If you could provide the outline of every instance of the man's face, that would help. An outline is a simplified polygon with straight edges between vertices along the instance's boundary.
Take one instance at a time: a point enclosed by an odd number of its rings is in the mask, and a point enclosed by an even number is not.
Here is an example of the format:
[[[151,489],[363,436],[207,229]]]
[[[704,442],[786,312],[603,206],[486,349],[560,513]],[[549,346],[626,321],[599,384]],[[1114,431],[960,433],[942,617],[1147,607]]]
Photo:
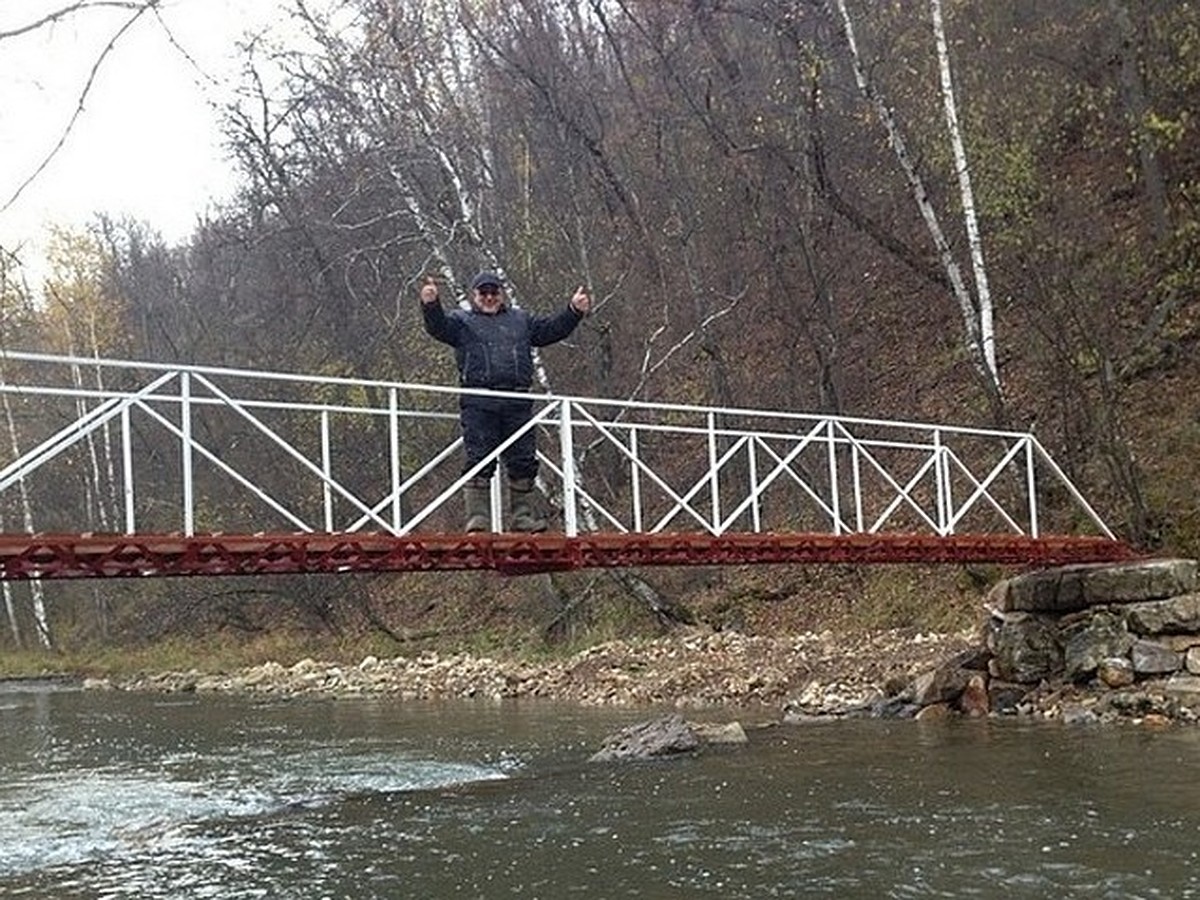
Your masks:
[[[473,290],[473,301],[476,309],[485,314],[493,315],[499,312],[504,303],[503,290],[499,285],[483,285]]]

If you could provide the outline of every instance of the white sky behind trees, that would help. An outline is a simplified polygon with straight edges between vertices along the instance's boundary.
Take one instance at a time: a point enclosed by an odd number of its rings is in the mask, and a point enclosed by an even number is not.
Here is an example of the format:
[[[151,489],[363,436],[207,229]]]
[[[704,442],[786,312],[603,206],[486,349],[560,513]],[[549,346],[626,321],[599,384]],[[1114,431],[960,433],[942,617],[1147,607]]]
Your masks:
[[[98,211],[146,222],[170,242],[184,239],[211,203],[226,198],[235,186],[231,166],[225,159],[214,104],[232,98],[240,65],[237,44],[246,33],[279,26],[287,20],[278,0],[163,0],[159,15],[179,45],[175,46],[152,11],[144,14],[117,42],[101,65],[69,137],[47,166],[7,208],[3,208],[59,141],[74,112],[98,56],[131,15],[130,9],[96,3],[33,32],[0,40],[0,244],[36,270],[49,224],[82,228]],[[71,4],[71,0],[0,0],[0,33],[23,27]]]

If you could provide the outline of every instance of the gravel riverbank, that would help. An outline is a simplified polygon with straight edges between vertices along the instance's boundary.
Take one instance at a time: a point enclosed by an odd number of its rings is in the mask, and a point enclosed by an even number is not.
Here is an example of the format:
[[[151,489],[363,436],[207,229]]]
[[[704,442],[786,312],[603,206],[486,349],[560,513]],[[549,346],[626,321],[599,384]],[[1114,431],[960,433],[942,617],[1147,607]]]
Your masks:
[[[210,691],[279,695],[386,695],[404,699],[544,699],[592,705],[670,706],[682,709],[725,707],[776,710],[796,706],[814,714],[832,714],[879,700],[896,683],[909,680],[971,646],[971,634],[938,634],[898,630],[856,635],[835,634],[829,631],[780,637],[747,636],[736,632],[693,631],[653,640],[606,642],[557,661],[511,660],[465,654],[426,653],[383,659],[368,656],[353,666],[308,659],[293,663],[271,662],[229,673],[168,672],[120,680],[91,680],[85,687],[169,692]]]
[[[980,627],[952,635],[899,630],[855,634],[829,631],[770,636],[744,634],[734,630],[689,629],[656,640],[606,642],[561,659],[533,660],[429,652],[386,659],[368,657],[349,665],[306,659],[294,663],[270,662],[230,673],[170,672],[116,681],[90,680],[84,687],[167,692],[222,692],[341,696],[381,695],[407,699],[542,699],[590,705],[749,709],[786,721],[859,712],[882,716],[931,718],[1014,714],[1081,723],[1132,720],[1143,724],[1200,723],[1200,567],[1194,559],[1157,559],[1114,565],[1074,566],[1026,573],[999,584],[988,594]]]

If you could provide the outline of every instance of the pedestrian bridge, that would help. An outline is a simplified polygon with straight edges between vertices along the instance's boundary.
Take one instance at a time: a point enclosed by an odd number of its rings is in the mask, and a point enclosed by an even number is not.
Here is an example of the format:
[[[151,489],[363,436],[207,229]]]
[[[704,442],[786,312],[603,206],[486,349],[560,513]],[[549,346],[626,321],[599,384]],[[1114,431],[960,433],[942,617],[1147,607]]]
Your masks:
[[[460,489],[481,467],[463,472],[456,388],[340,377],[10,352],[0,353],[0,394],[5,414],[0,473],[0,579],[487,569],[516,573],[611,566],[795,563],[993,562],[1022,565],[1112,561],[1132,556],[1032,433],[768,410],[717,408],[534,393],[541,476],[552,531],[539,535],[505,534],[503,481],[493,479],[493,533],[462,534]]]

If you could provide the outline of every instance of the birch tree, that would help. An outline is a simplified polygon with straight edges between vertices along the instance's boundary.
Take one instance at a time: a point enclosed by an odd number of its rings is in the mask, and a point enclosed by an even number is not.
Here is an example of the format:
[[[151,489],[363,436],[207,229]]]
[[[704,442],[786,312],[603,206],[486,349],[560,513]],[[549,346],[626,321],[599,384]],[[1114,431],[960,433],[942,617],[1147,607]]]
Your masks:
[[[949,51],[942,11],[942,0],[930,0],[931,17],[937,52],[941,90],[948,136],[951,143],[975,286],[974,297],[966,297],[975,326],[968,326],[968,333],[978,341],[977,353],[981,356],[984,370],[997,395],[1002,395],[1000,378],[996,358],[993,304],[987,274],[969,166],[958,115],[958,106],[954,91]]]
[[[10,339],[10,327],[14,316],[10,306],[15,305],[22,307],[26,306],[24,299],[27,294],[22,283],[15,281],[14,276],[19,267],[17,260],[6,251],[0,248],[0,340],[0,346],[7,346]],[[22,647],[22,638],[20,625],[17,614],[12,583],[6,580],[0,585],[3,595],[6,615],[15,646]],[[0,533],[5,532],[5,516],[0,508]]]
[[[984,386],[995,418],[1002,419],[1004,406],[1002,385],[996,358],[993,310],[977,223],[966,155],[959,126],[940,2],[931,0],[934,36],[937,47],[943,106],[954,157],[975,279],[975,291],[969,287],[931,197],[930,190],[908,145],[908,140],[898,118],[871,74],[871,68],[861,53],[846,0],[834,0],[841,36],[849,57],[858,90],[873,108],[887,135],[889,144],[904,175],[941,264],[963,321],[966,347]],[[826,11],[833,13],[826,0]]]
[[[18,648],[22,646],[22,639],[20,626],[16,615],[16,611],[13,594],[12,585],[7,581],[3,581],[2,587],[7,618],[9,622],[14,644]],[[0,528],[3,527],[2,517],[0,519]]]
[[[123,303],[108,289],[111,263],[96,240],[89,235],[55,228],[52,232],[49,254],[51,273],[44,283],[43,293],[51,302],[44,319],[50,332],[50,341],[69,356],[88,355],[98,361],[118,348],[124,325]],[[97,432],[89,433],[85,441],[88,463],[83,484],[89,529],[111,530],[120,505],[115,459],[116,453],[111,424],[106,424]],[[71,363],[70,370],[74,387],[80,391],[86,386],[95,388],[102,394],[106,391],[103,369],[97,362],[88,373],[80,363]],[[86,399],[76,396],[76,414],[82,417],[86,411]]]
[[[29,579],[30,601],[39,644],[45,649],[51,649],[54,645],[47,611],[43,586],[38,578]],[[19,435],[8,392],[0,392],[0,407],[3,411],[12,458],[17,460],[22,453]],[[28,534],[35,534],[33,508],[27,484],[22,476],[17,483],[18,497],[24,530]],[[15,617],[10,611],[10,619],[15,634],[17,634]],[[5,599],[7,605],[9,601],[6,583]],[[0,368],[0,382],[3,382],[3,372]]]
[[[29,290],[25,282],[16,280],[18,262],[8,253],[0,248],[0,347],[9,346],[13,337],[33,316]],[[29,580],[30,606],[39,644],[45,649],[53,646],[43,587],[39,580]],[[20,457],[21,440],[8,391],[0,391],[0,409],[3,413],[12,460]],[[6,581],[3,585],[4,607],[16,646],[22,646],[22,637],[12,585]],[[17,502],[26,533],[34,533],[32,505],[25,480],[21,477],[17,484]],[[4,366],[0,361],[0,386],[8,382]],[[0,534],[5,530],[5,517],[0,510]]]

